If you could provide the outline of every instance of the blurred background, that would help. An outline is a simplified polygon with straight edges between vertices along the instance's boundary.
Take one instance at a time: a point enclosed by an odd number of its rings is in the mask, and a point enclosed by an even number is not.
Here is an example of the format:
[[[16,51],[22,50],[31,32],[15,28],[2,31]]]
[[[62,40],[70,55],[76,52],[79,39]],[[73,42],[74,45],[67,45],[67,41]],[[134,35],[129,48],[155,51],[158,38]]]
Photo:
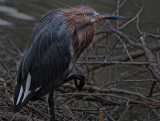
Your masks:
[[[55,92],[55,100],[57,103],[55,107],[57,120],[62,121],[74,120],[79,121],[156,121],[160,120],[160,110],[159,112],[160,104],[159,100],[160,98],[160,92],[159,79],[155,71],[157,68],[157,73],[159,76],[160,36],[160,17],[159,13],[160,9],[160,0],[87,0],[11,0],[0,0],[0,120],[48,120],[49,114],[47,110],[48,109],[46,101],[41,101],[31,104],[19,113],[13,112],[12,99],[13,90],[16,82],[16,73],[19,62],[36,26],[40,20],[42,16],[51,10],[59,8],[65,9],[76,6],[83,5],[91,7],[100,13],[105,13],[118,15],[126,17],[126,20],[120,21],[112,21],[114,22],[107,21],[96,24],[96,34],[92,44],[82,55],[76,65],[74,72],[76,73],[85,74],[87,83],[83,91],[78,93],[72,82],[61,87]],[[141,45],[141,36],[145,37],[146,46]],[[146,48],[150,51],[146,53]],[[156,67],[152,67],[154,63]],[[149,52],[150,57],[147,56]]]
[[[116,11],[117,5],[117,0],[106,0],[108,1],[102,0],[82,0],[78,1],[74,0],[59,0],[58,3],[63,3],[61,4],[55,4],[57,3],[51,0],[46,0],[45,2],[42,0],[0,0],[0,26],[1,28],[0,33],[1,35],[10,36],[20,49],[20,50],[24,50],[26,46],[26,45],[30,39],[34,28],[44,14],[53,9],[60,8],[66,8],[65,5],[68,6],[72,7],[76,6],[81,5],[89,6],[93,8],[98,12],[103,13],[107,13],[111,14]],[[122,8],[120,9],[119,14],[123,16],[131,17],[135,15],[138,11],[138,7],[143,6],[143,11],[140,16],[140,27],[145,31],[152,32],[156,32],[157,30],[156,29],[160,27],[160,23],[159,8],[160,1],[158,0],[151,1],[149,0],[127,0]],[[135,27],[133,23],[132,23],[125,29],[129,35],[138,35]]]

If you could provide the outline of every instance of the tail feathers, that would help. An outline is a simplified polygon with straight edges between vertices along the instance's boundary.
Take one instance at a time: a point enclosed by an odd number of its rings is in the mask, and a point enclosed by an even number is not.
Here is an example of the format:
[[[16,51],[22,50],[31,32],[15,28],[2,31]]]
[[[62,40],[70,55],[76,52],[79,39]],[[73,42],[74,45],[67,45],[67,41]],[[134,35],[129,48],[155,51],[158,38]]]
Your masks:
[[[15,110],[19,111],[23,106],[23,105],[27,103],[29,99],[33,96],[33,91],[30,90],[31,82],[31,76],[29,72],[28,75],[25,81],[23,80],[21,83],[19,82],[16,87],[14,93],[14,100]]]
[[[25,104],[29,102],[28,101],[32,98],[33,94],[33,92],[30,92],[26,98],[24,100],[23,96],[24,98],[24,93],[23,95],[18,103],[16,102],[14,102],[14,107],[15,111],[20,111]],[[18,104],[15,104],[16,103]]]
[[[14,94],[14,101],[15,109],[16,111],[20,111],[21,108],[34,96],[37,92],[38,91],[39,91],[41,87],[39,87],[34,90],[32,88],[32,92],[30,88],[31,86],[31,76],[29,72],[28,75],[25,81],[23,79],[23,81],[18,83],[15,89]]]

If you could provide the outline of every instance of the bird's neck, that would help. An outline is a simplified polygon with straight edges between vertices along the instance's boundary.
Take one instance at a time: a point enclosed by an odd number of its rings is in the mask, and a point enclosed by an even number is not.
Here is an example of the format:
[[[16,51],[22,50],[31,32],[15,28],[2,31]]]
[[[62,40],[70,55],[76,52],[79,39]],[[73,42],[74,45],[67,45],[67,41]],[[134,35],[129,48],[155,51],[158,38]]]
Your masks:
[[[74,15],[69,15],[67,12],[63,11],[62,10],[61,16],[62,14],[64,18],[64,22],[66,29],[68,29],[72,34],[73,32],[73,42],[72,42],[74,53],[75,61],[77,61],[77,60],[80,56],[82,52],[83,52],[85,48],[87,48],[92,41],[95,33],[95,28],[94,24],[89,21],[87,21],[84,19],[82,19]]]
[[[86,48],[89,46],[93,39],[95,32],[95,28],[93,24],[89,24],[82,28],[80,28],[74,31],[73,36],[73,47],[75,60],[77,61],[77,60],[80,56],[81,54],[85,49]]]

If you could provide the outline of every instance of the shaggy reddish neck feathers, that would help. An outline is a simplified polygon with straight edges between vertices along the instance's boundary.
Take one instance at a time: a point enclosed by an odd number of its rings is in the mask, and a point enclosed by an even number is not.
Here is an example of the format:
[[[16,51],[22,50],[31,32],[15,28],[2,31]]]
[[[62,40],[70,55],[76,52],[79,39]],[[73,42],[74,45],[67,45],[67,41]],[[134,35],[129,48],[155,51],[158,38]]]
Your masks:
[[[93,23],[91,23],[91,21],[84,16],[86,14],[96,12],[91,8],[82,6],[80,7],[74,8],[62,11],[62,13],[61,13],[64,17],[64,22],[66,26],[66,28],[72,32],[74,36],[73,37],[73,45],[75,61],[79,58],[80,54],[84,51],[85,48],[89,46],[89,45],[92,41],[95,33],[95,28]]]
[[[96,11],[91,8],[83,6],[81,6],[79,7],[73,8],[65,10],[63,10],[61,14],[63,15],[65,20],[64,19],[66,26],[66,27],[70,29],[70,31],[74,32],[76,28],[77,29],[82,28],[87,25],[92,24],[90,19],[86,18],[85,15],[92,13],[93,13]]]

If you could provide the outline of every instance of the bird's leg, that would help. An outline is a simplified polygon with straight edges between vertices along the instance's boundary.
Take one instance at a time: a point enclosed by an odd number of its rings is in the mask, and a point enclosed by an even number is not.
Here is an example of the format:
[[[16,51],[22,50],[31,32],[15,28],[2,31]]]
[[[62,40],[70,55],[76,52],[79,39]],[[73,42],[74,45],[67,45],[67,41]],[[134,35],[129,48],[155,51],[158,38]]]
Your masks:
[[[65,79],[65,82],[67,82],[71,80],[74,80],[75,82],[75,84],[79,91],[82,89],[85,84],[85,77],[82,75],[72,74],[74,75],[72,75]],[[78,85],[77,79],[81,81],[80,82]]]
[[[54,90],[50,91],[48,99],[49,107],[50,109],[51,121],[55,121],[55,115],[54,108],[54,104],[53,95],[54,91],[52,91]]]

